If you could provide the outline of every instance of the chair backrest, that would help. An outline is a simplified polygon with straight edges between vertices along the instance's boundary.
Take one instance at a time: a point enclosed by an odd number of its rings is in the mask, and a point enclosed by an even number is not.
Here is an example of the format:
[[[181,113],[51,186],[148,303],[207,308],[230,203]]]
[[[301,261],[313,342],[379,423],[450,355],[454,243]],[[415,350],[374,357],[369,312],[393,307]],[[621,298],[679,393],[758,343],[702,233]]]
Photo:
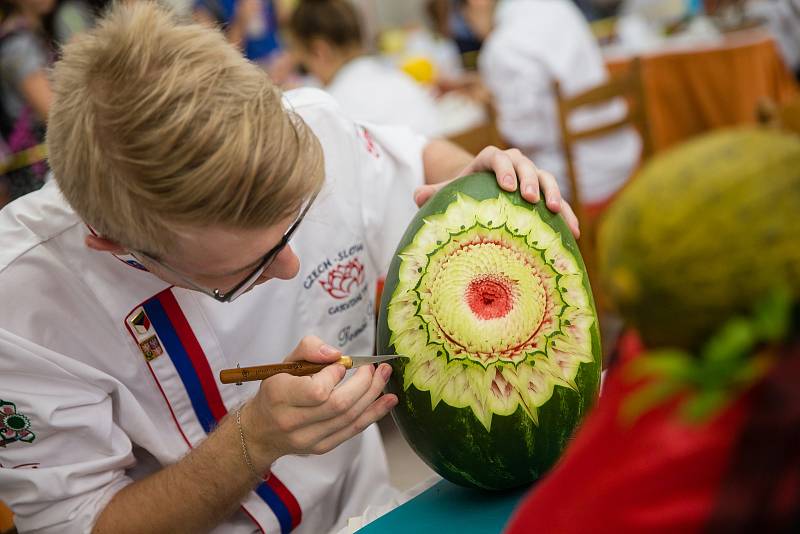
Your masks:
[[[606,83],[569,97],[565,96],[557,80],[553,84],[554,94],[556,98],[562,137],[562,144],[566,165],[566,169],[572,194],[571,203],[581,227],[581,238],[578,242],[589,277],[592,282],[596,306],[601,313],[606,307],[606,299],[597,281],[598,277],[595,253],[597,220],[598,214],[588,209],[581,196],[575,160],[575,147],[578,142],[607,135],[624,128],[633,127],[638,131],[642,142],[641,160],[645,160],[652,154],[653,150],[641,73],[641,62],[639,58],[634,58],[625,72],[612,77]],[[617,99],[624,99],[627,105],[627,112],[622,118],[606,124],[596,125],[588,129],[575,130],[571,128],[569,119],[572,113],[579,109],[606,104]]]
[[[0,534],[8,534],[15,533],[13,522],[13,514],[9,508],[2,502],[0,502]]]
[[[485,122],[463,132],[453,135],[447,137],[446,139],[473,154],[477,154],[482,149],[490,145],[503,149],[509,148],[508,147],[499,131],[497,127],[497,117],[495,108],[490,101],[485,104],[487,118]]]
[[[610,78],[606,83],[569,97],[565,96],[558,81],[554,81],[553,86],[557,104],[567,173],[572,193],[572,205],[582,225],[590,223],[578,184],[579,179],[574,161],[576,143],[583,140],[605,136],[618,130],[632,126],[636,128],[642,140],[642,160],[652,154],[652,146],[641,74],[641,62],[639,58],[634,58],[626,72]],[[571,128],[569,119],[572,113],[579,109],[606,104],[621,98],[627,102],[627,112],[621,119],[584,130],[575,130]]]
[[[758,102],[756,112],[756,117],[759,123],[766,126],[778,128],[800,134],[800,97],[797,97],[781,105],[769,98],[762,99]]]

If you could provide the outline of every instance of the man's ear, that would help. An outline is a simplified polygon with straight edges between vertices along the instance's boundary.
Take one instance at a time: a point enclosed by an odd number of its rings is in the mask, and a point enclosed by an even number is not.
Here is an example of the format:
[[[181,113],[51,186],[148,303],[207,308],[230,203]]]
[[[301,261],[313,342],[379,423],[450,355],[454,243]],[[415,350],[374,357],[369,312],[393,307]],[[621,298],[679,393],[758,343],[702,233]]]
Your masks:
[[[116,242],[105,238],[93,235],[87,235],[85,238],[85,243],[88,248],[98,251],[105,252],[109,252],[119,254],[123,254],[127,253],[127,250]]]

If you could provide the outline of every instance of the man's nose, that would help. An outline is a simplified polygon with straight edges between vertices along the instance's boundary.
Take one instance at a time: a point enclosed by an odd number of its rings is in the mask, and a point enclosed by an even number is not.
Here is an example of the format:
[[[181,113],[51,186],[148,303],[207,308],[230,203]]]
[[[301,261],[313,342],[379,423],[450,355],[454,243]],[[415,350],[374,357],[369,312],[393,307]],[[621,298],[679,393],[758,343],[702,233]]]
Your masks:
[[[265,281],[271,278],[275,278],[287,280],[293,278],[298,274],[300,265],[299,259],[290,245],[288,245],[279,252],[270,266],[263,274],[260,281]]]

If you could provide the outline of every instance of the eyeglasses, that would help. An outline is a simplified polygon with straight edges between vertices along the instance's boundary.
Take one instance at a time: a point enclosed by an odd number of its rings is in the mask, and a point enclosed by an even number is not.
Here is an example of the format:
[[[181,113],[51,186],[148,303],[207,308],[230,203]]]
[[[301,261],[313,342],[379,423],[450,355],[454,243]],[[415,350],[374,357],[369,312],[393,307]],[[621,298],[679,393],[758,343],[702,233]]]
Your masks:
[[[280,241],[265,254],[252,272],[245,278],[230,290],[224,292],[219,289],[209,289],[195,283],[182,273],[169,265],[150,256],[145,253],[132,251],[135,256],[139,255],[151,262],[163,268],[179,278],[183,282],[192,289],[203,293],[220,302],[231,302],[249,290],[270,266],[278,255],[287,245],[312,205],[317,195],[316,192],[306,203],[297,218],[282,237]]]

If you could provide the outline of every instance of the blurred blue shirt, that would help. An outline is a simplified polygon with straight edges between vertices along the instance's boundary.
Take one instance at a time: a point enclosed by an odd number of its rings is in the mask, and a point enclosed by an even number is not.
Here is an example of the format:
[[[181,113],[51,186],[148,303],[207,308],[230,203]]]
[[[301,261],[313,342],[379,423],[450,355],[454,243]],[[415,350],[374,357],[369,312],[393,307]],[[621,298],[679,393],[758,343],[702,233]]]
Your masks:
[[[252,61],[259,62],[263,61],[282,48],[279,40],[276,10],[271,0],[264,0],[263,21],[263,30],[256,36],[246,33],[243,48],[245,56]],[[220,24],[226,27],[234,20],[238,0],[195,0],[194,9],[203,9],[210,13]]]

